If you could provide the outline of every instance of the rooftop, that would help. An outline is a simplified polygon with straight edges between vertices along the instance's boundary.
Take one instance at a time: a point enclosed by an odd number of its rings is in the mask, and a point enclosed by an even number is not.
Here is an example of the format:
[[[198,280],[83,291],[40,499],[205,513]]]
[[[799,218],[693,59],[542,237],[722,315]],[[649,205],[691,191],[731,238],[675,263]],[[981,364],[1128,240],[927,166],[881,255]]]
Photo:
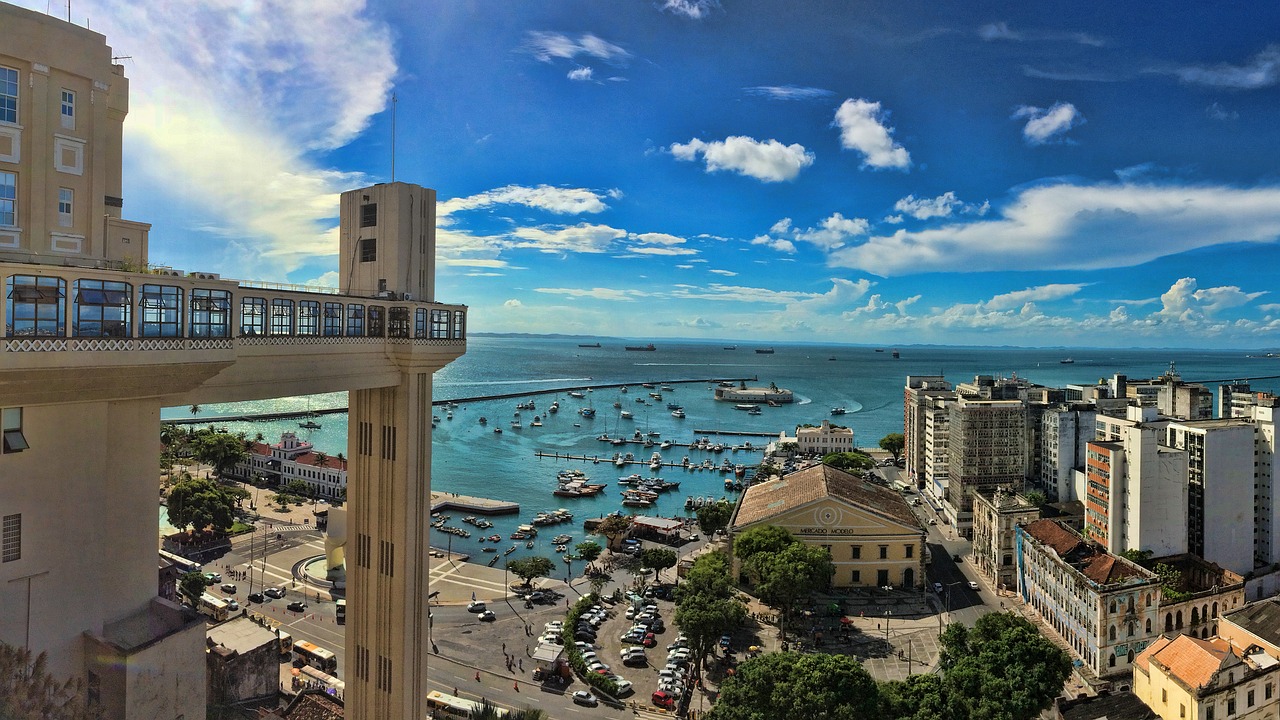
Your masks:
[[[1223,615],[1224,619],[1238,626],[1255,636],[1274,645],[1280,645],[1280,599],[1274,597],[1252,603]]]
[[[263,627],[247,617],[239,617],[211,627],[207,631],[208,643],[212,646],[220,646],[240,654],[245,654],[268,644],[279,644],[276,633]]]
[[[788,474],[778,479],[752,485],[744,494],[734,522],[735,527],[741,527],[772,518],[804,505],[827,498],[834,498],[894,521],[913,527],[919,527],[919,522],[904,499],[896,492],[864,480],[850,473],[825,464],[819,464]]]
[[[1229,644],[1217,637],[1204,640],[1187,635],[1180,635],[1170,640],[1164,638],[1146,649],[1139,657],[1139,667],[1147,668],[1154,663],[1185,686],[1194,689],[1207,686],[1231,652]]]
[[[1090,543],[1081,536],[1057,520],[1040,519],[1022,527],[1023,532],[1054,551],[1061,559],[1090,580],[1101,585],[1109,585],[1136,577],[1156,580],[1156,575],[1123,558],[1113,555]]]

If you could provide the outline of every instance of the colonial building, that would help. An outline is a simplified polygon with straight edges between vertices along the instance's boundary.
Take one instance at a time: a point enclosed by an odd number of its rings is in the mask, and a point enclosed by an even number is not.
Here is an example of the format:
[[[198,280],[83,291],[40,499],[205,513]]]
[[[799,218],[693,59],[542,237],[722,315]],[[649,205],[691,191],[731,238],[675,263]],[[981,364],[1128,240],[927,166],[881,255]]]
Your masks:
[[[285,487],[295,480],[305,482],[313,496],[324,498],[340,498],[345,496],[347,481],[347,463],[345,457],[333,457],[315,451],[311,443],[299,440],[294,432],[284,432],[279,443],[270,445],[253,441],[250,448],[250,456],[246,462],[239,463],[229,475],[243,479],[263,478],[275,485]]]
[[[350,611],[346,629],[347,717],[395,720],[427,716],[427,604],[432,374],[465,352],[466,307],[435,302],[435,192],[401,182],[343,192],[339,210],[339,294],[328,288],[271,288],[220,279],[217,274],[148,267],[148,225],[122,220],[122,135],[130,87],[104,36],[45,15],[0,3],[0,352],[0,479],[0,641],[48,654],[51,675],[81,678],[107,718],[203,718],[205,710],[204,621],[156,594],[156,491],[161,407],[252,400],[340,391],[349,392],[349,529],[353,549],[347,568]]]
[[[1027,524],[1040,518],[1040,510],[1021,495],[998,489],[991,493],[978,493],[974,495],[972,561],[982,575],[999,590],[1012,589],[1017,586],[1015,557],[1017,550],[1015,543],[1015,528],[1019,525]]]
[[[1181,554],[1174,556],[1153,558],[1147,566],[1165,565],[1178,573],[1179,582],[1173,593],[1163,592],[1159,610],[1160,632],[1187,634],[1205,639],[1222,634],[1220,630],[1220,620],[1224,614],[1242,607],[1245,601],[1245,585],[1243,576],[1191,554]]]
[[[1201,639],[1186,635],[1160,637],[1138,656],[1133,668],[1133,692],[1164,720],[1250,720],[1276,717],[1280,701],[1276,686],[1280,678],[1280,663],[1257,646],[1238,649],[1222,638]]]
[[[1038,520],[1016,528],[1018,590],[1029,607],[1065,641],[1069,649],[1093,675],[1103,677],[1127,673],[1137,655],[1157,636],[1161,588],[1157,574],[1091,544],[1067,527],[1053,520]]]
[[[798,450],[801,454],[809,454],[821,456],[832,453],[849,452],[855,450],[854,439],[854,431],[850,428],[832,424],[827,420],[823,420],[819,426],[807,425],[801,425],[796,428],[796,439]]]
[[[753,527],[768,525],[783,527],[802,542],[827,549],[836,568],[831,582],[834,587],[892,587],[915,588],[924,584],[925,547],[926,532],[900,494],[823,463],[747,488],[730,524],[732,536]]]

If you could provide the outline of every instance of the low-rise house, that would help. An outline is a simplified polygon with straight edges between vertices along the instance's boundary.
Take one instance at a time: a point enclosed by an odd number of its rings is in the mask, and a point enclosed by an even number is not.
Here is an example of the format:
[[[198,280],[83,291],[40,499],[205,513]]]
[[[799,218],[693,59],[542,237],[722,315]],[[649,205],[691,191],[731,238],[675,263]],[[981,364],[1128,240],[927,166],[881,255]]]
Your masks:
[[[1040,510],[1022,495],[1000,489],[990,493],[979,492],[974,494],[972,561],[980,573],[999,590],[1016,588],[1015,539],[1015,527],[1040,519]]]
[[[280,487],[287,486],[292,480],[300,480],[307,484],[313,495],[322,498],[345,498],[347,478],[347,461],[343,458],[316,452],[312,444],[301,440],[292,432],[284,432],[279,443],[269,444],[254,442],[250,444],[250,458],[245,462],[239,463],[229,475],[246,480],[259,476]]]
[[[1280,662],[1255,645],[1241,650],[1222,638],[1199,639],[1188,635],[1161,636],[1138,656],[1133,669],[1133,692],[1164,720],[1250,720],[1276,717],[1280,702],[1276,683],[1280,676]]]
[[[823,420],[819,426],[807,425],[801,425],[796,427],[796,438],[797,448],[800,453],[821,456],[833,453],[851,452],[856,449],[854,443],[854,431],[850,428],[832,424],[827,420]]]

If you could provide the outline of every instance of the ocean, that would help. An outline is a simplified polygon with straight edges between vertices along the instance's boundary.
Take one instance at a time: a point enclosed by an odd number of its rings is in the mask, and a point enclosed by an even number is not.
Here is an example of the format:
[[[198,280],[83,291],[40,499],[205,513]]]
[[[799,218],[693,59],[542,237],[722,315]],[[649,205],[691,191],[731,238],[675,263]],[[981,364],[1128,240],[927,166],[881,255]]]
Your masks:
[[[469,337],[467,354],[435,375],[434,399],[459,401],[451,420],[440,406],[432,441],[432,489],[520,502],[521,514],[491,518],[496,526],[485,534],[461,523],[461,512],[448,524],[473,531],[470,539],[452,537],[452,547],[482,560],[480,535],[498,533],[509,548],[508,534],[539,512],[565,507],[575,514],[573,523],[545,528],[533,551],[520,544],[513,556],[550,553],[546,537],[563,531],[582,541],[581,520],[621,509],[618,478],[636,472],[651,476],[647,464],[616,468],[609,461],[615,451],[629,451],[645,462],[657,447],[614,446],[596,439],[600,434],[631,437],[636,430],[660,433],[660,438],[688,444],[700,429],[794,435],[795,425],[826,420],[853,428],[857,446],[874,447],[885,434],[902,431],[902,398],[906,375],[944,375],[953,383],[972,380],[975,375],[1017,376],[1042,385],[1090,384],[1118,373],[1134,378],[1156,377],[1169,369],[1171,361],[1185,381],[1210,384],[1252,378],[1254,390],[1280,392],[1280,359],[1246,351],[901,347],[895,360],[892,347],[873,347],[655,341],[655,351],[625,351],[623,346],[648,343],[604,338],[518,337]],[[276,442],[283,431],[294,431],[327,454],[346,453],[346,414],[324,414],[315,419],[323,426],[311,431],[298,428],[298,419],[227,423],[216,418],[266,412],[346,407],[345,392],[307,397],[203,406],[196,417],[207,417],[219,427]],[[753,416],[712,399],[712,386],[705,382],[674,385],[674,391],[642,389],[640,383],[754,377],[747,385],[775,385],[792,390],[796,401]],[[723,497],[724,474],[665,467],[658,475],[682,482],[680,489],[661,495],[656,506],[641,513],[683,517],[686,496]],[[581,469],[595,482],[609,485],[605,492],[592,498],[554,497],[558,470]],[[677,446],[663,452],[664,461],[677,462],[686,454],[694,464],[706,459],[748,464],[759,462],[760,452],[699,452]],[[563,388],[628,383],[628,393],[602,388],[580,400],[569,397]],[[537,452],[598,456],[600,463],[537,458]],[[522,430],[510,428],[517,402],[533,399],[538,410],[521,412]],[[726,445],[750,442],[763,447],[769,437],[720,437]],[[465,398],[523,392],[519,399],[469,401]],[[162,418],[191,418],[190,408],[166,408]],[[673,418],[665,404],[682,404],[687,418]],[[589,405],[597,411],[594,419],[583,419],[576,410]],[[664,396],[662,401],[635,402],[654,390]],[[434,533],[433,544],[445,547],[452,536]],[[561,411],[549,416],[544,410],[556,399]],[[831,416],[832,407],[844,407],[848,414]],[[529,427],[535,413],[544,427]],[[621,408],[632,412],[633,419],[621,419]],[[755,353],[756,348],[773,348],[772,354]],[[578,346],[599,342],[600,348]]]

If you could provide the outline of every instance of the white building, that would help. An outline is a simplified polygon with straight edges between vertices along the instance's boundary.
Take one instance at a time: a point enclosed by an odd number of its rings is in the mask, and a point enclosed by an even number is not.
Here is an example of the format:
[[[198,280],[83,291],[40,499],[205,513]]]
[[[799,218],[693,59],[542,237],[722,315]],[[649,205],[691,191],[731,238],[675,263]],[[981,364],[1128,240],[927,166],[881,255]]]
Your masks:
[[[823,420],[819,426],[807,425],[797,426],[795,435],[798,451],[803,454],[826,455],[832,453],[850,452],[855,450],[854,439],[854,431],[850,428],[832,424],[827,420]]]
[[[1091,404],[1075,403],[1070,405],[1057,405],[1045,409],[1040,417],[1040,431],[1038,435],[1040,444],[1038,486],[1050,501],[1067,501],[1077,499],[1074,492],[1075,472],[1085,465],[1086,443],[1095,437],[1096,412]]]
[[[294,432],[284,432],[277,444],[251,443],[249,460],[237,465],[232,475],[245,479],[259,476],[282,488],[296,479],[307,484],[312,495],[324,498],[339,498],[345,496],[347,481],[347,463],[345,458],[316,452],[311,443],[299,440]]]
[[[1188,551],[1241,574],[1252,571],[1255,565],[1254,531],[1255,489],[1255,423],[1243,418],[1173,422],[1168,425],[1168,444],[1187,452],[1188,511],[1187,516]]]

